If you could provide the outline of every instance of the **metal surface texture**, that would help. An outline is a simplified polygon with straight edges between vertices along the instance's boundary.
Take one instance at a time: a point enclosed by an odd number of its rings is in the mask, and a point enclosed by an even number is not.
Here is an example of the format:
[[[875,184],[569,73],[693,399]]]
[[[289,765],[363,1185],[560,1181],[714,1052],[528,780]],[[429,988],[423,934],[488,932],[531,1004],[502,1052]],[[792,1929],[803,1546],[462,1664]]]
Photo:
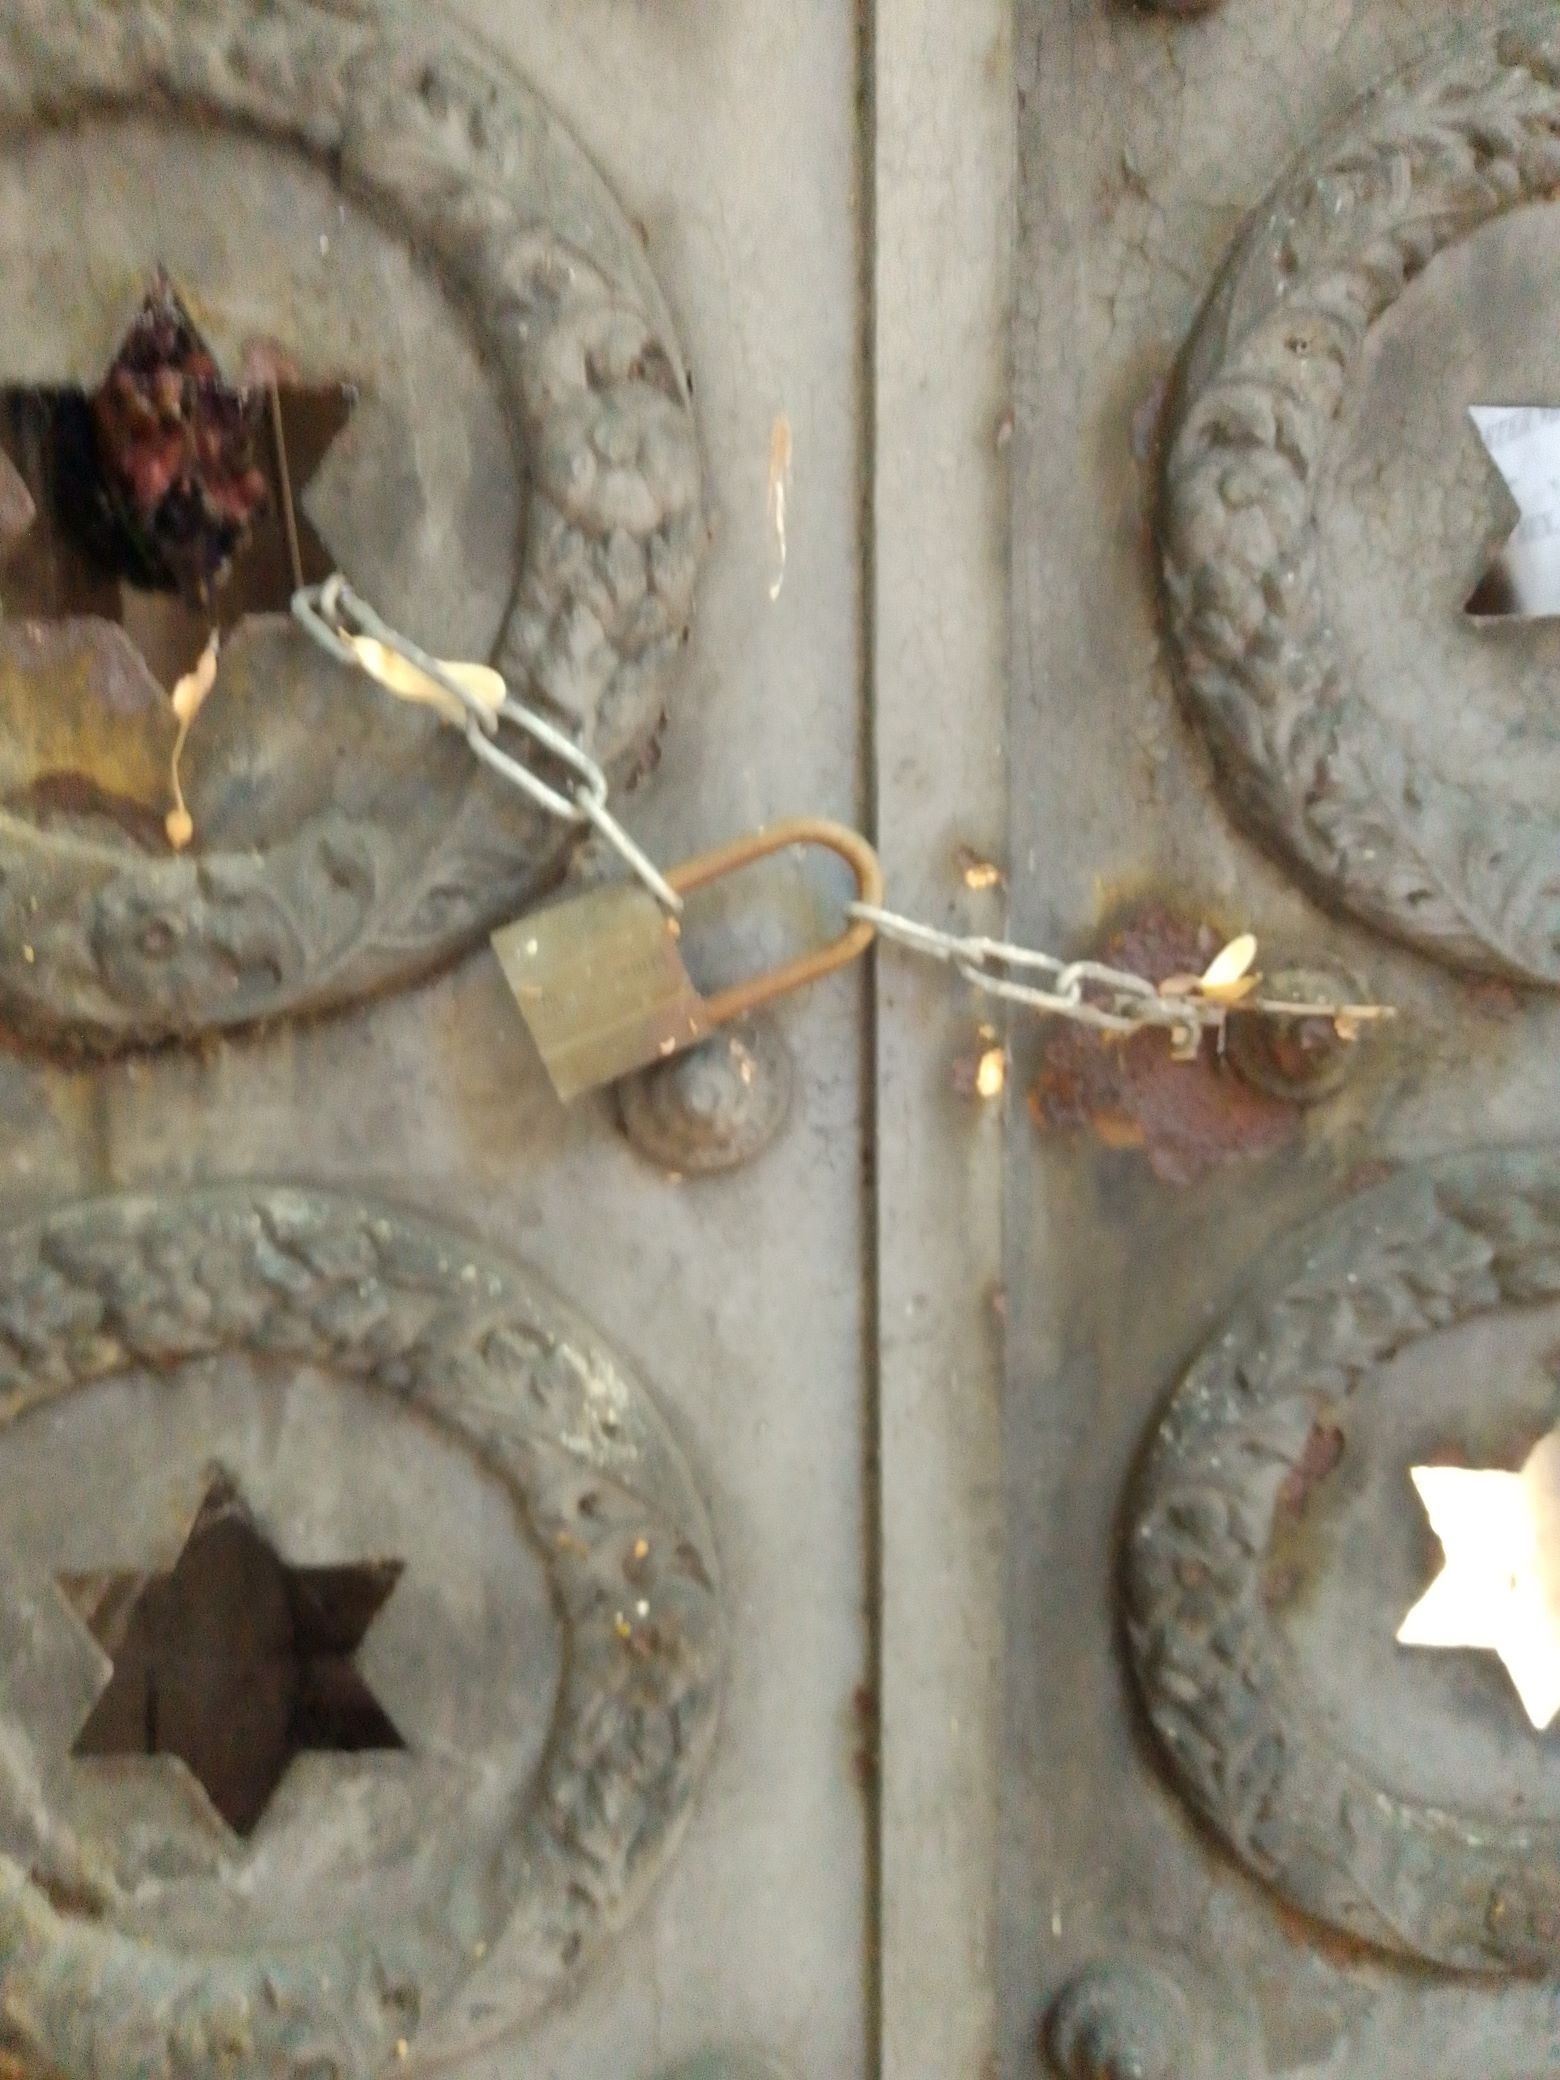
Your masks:
[[[269,621],[234,637],[186,749],[194,845],[174,863],[77,823],[74,796],[12,802],[30,860],[102,850],[131,883],[114,914],[59,897],[111,971],[100,987],[39,929],[47,891],[9,877],[7,1026],[48,1046],[0,1051],[9,1228],[53,1235],[75,1202],[122,1192],[170,1226],[114,1257],[115,1307],[154,1310],[145,1362],[57,1393],[6,1424],[0,1490],[10,1557],[38,1575],[43,1661],[8,1657],[7,1725],[55,1700],[43,1790],[21,1814],[49,1843],[16,1863],[2,2062],[30,2071],[530,2074],[556,2080],[701,2068],[854,2075],[877,2064],[872,1928],[869,1278],[864,964],[777,1008],[797,1076],[787,1121],[760,1163],[683,1190],[624,1140],[610,1096],[558,1106],[486,945],[454,957],[559,870],[557,847],[431,712],[387,700]],[[803,12],[729,0],[702,22],[609,0],[441,6],[148,4],[2,10],[0,232],[17,290],[0,319],[0,371],[12,384],[90,383],[163,258],[229,370],[252,338],[291,338],[306,375],[355,380],[359,404],[301,498],[363,595],[437,657],[493,657],[612,767],[626,824],[662,862],[800,811],[859,827],[869,799],[861,471],[865,418],[858,21],[848,5]],[[359,1658],[407,1753],[300,1753],[241,1850],[165,1755],[68,1753],[107,1669],[50,1578],[124,1581],[172,1569],[214,1468],[229,1473],[275,1553],[301,1569],[362,1557],[405,1564]],[[597,1450],[560,1401],[495,1366],[516,1256],[539,1264],[629,1357],[599,1367],[612,1404],[651,1378],[668,1428],[620,1435],[622,1480],[704,1498],[687,1557],[720,1574],[728,1661],[720,1726],[620,1713],[595,1657],[641,1672],[639,1595],[571,1599],[579,1543],[640,1541],[614,1514],[532,1533],[521,1489]],[[392,1392],[349,1238],[329,1220],[330,1269],[278,1266],[283,1353],[252,1349],[271,1303],[180,1227],[280,1171],[309,1206],[392,1208],[391,1231],[439,1238],[418,1332]],[[414,906],[368,968],[294,961],[290,938],[222,942],[219,1016],[188,906],[274,876],[288,835],[324,819],[345,832],[329,889],[298,894],[301,929],[348,948],[361,907],[396,889]],[[837,864],[804,855],[762,869],[762,904],[700,898],[720,928],[710,987],[775,965],[777,931],[819,945],[842,915]],[[6,1310],[51,1364],[108,1358],[71,1329],[87,1299],[46,1282]],[[776,598],[765,472],[781,417],[795,457],[784,584]],[[55,1793],[82,1806],[75,1840],[122,1855],[81,1872],[108,1900],[55,1883]],[[78,1063],[52,1043],[196,1035],[201,1044]],[[50,713],[15,668],[11,711],[83,743],[76,710]],[[679,1791],[664,1833],[608,1757]],[[575,1730],[600,1762],[550,1798]],[[578,1866],[568,1879],[535,1833],[553,1814]],[[313,1276],[331,1349],[301,1347]],[[165,746],[147,731],[133,774],[154,792]],[[446,1399],[484,1426],[472,1444],[442,1434]],[[169,903],[142,903],[142,869],[167,867]],[[344,1000],[337,1018],[254,1018]],[[569,1326],[542,1371],[586,1350]],[[506,1295],[478,1326],[490,1266]]]
[[[1476,631],[1457,627],[1466,589],[1444,601],[1438,674],[1425,673],[1411,723],[1403,687],[1384,716],[1355,672],[1331,602],[1322,487],[1338,474],[1329,450],[1355,428],[1355,388],[1378,364],[1367,352],[1378,326],[1398,311],[1437,256],[1549,199],[1560,185],[1560,32],[1548,7],[1528,8],[1485,28],[1469,16],[1420,67],[1386,83],[1311,151],[1245,230],[1187,352],[1165,434],[1162,534],[1168,629],[1182,689],[1211,740],[1231,797],[1245,819],[1344,907],[1448,960],[1529,981],[1556,981],[1560,923],[1552,871],[1559,831],[1553,813],[1515,778],[1525,772],[1519,673],[1488,659],[1479,675],[1505,726],[1482,739],[1465,695],[1442,712],[1443,687],[1465,688]],[[1533,716],[1534,753],[1543,754],[1544,718]],[[1436,602],[1424,581],[1418,604],[1430,619]]]
[[[1397,1640],[1442,1560],[1411,1474],[1416,1466],[1520,1470],[1554,1425],[1553,1154],[1557,1016],[1547,986],[1554,960],[1553,624],[1465,611],[1518,516],[1470,410],[1560,401],[1551,265],[1557,248],[1554,9],[1477,4],[1440,15],[1382,0],[1219,9],[1193,22],[1164,11],[1030,0],[1019,9],[1020,222],[1015,336],[1011,937],[1077,952],[1248,930],[1301,1001],[1328,977],[1398,1010],[1342,1077],[1303,1019],[1260,1061],[1238,1049],[1176,1104],[1145,1064],[1020,1042],[1011,1074],[1037,1101],[1007,1143],[1006,1693],[999,1892],[1000,2070],[1338,2080],[1447,2080],[1467,2070],[1524,2078],[1553,2064],[1553,1755],[1494,1653],[1426,1652]],[[1242,1086],[1278,1112],[1238,1117]]]
[[[156,243],[123,197],[175,161],[211,182],[200,237],[225,351],[298,309],[320,327],[313,373],[376,377],[308,494],[313,521],[359,549],[364,594],[441,658],[497,654],[535,551],[586,606],[549,604],[528,694],[661,748],[613,806],[659,864],[809,811],[871,832],[896,907],[964,949],[978,940],[1193,977],[1247,930],[1277,998],[1393,1006],[1366,1046],[1303,1014],[1169,1061],[1167,1036],[1051,1029],[894,946],[774,1007],[790,1106],[746,1081],[741,1037],[561,1109],[489,952],[332,1022],[277,1026],[97,1072],[0,1054],[12,1217],[112,1186],[193,1210],[214,1182],[283,1169],[363,1203],[417,1203],[481,1262],[538,1261],[650,1378],[707,1514],[730,1625],[724,1715],[679,1848],[632,1919],[604,1910],[575,1971],[543,1972],[527,1910],[426,1984],[430,2011],[395,2070],[480,2080],[793,2071],[810,2079],[1527,2080],[1555,2064],[1555,1760],[1495,1655],[1398,1644],[1440,1561],[1413,1468],[1520,1469],[1555,1426],[1560,1339],[1555,685],[1560,623],[1466,611],[1516,518],[1474,406],[1560,408],[1560,55],[1553,6],[1380,0],[973,0],[888,6],[461,0],[391,37],[367,5],[202,6],[193,55],[172,51],[149,4],[63,11],[81,34],[48,59],[41,7],[9,9],[11,79],[130,65],[103,23],[138,22],[141,78],[189,77],[241,11],[256,33],[216,88],[255,100],[259,134],[153,137],[135,117],[41,131],[19,101],[0,224],[21,223],[2,372],[41,383],[101,366]],[[395,1851],[394,1772],[419,1767],[417,1699],[501,1695],[506,1763],[538,1767],[569,1666],[548,1575],[469,1452],[430,1453],[411,1401],[301,1367],[265,1428],[271,1359],[236,1350],[81,1388],[15,1417],[0,1506],[54,1566],[47,1494],[141,1426],[114,1550],[73,1522],[63,1570],[169,1565],[200,1497],[153,1494],[190,1439],[226,1451],[287,1558],[324,1565],[393,1525],[409,1568],[362,1653],[412,1757],[300,1756],[257,1834],[327,1844],[352,1825]],[[557,162],[537,237],[587,254],[607,287],[547,367],[577,404],[609,362],[669,435],[523,419],[494,346],[402,191],[370,205],[274,136],[287,45],[305,19],[321,43],[288,112],[384,179]],[[252,851],[388,760],[387,788],[350,817],[454,842],[459,739],[362,691],[339,759],[254,728],[275,679],[264,627],[236,640],[190,750],[196,827]],[[715,1004],[839,924],[836,863],[790,856],[688,904],[687,969]],[[434,893],[439,953],[547,872],[508,826]],[[191,1897],[231,1851],[177,1777],[136,1762],[137,1857],[188,1849]],[[137,912],[98,931],[132,996],[168,963],[170,920]],[[54,197],[96,283],[60,322],[42,234]],[[271,261],[277,218],[341,266],[339,300]],[[244,2054],[227,2010],[174,2035],[173,2070]],[[657,663],[593,709],[610,618]],[[265,203],[253,295],[209,222]],[[38,2013],[84,2070],[122,2069],[121,2044],[71,2041],[90,2005]],[[100,212],[72,205],[78,128],[115,167]],[[469,1811],[416,1783],[434,1870]],[[671,370],[616,362],[620,290]],[[6,647],[0,696],[47,750],[51,730]],[[482,1575],[482,1598],[414,1597],[442,1557]],[[649,629],[617,524],[626,512],[661,618]],[[73,1296],[50,1291],[49,1351],[74,1349]],[[320,1889],[319,1941],[370,1953]],[[14,1710],[64,1677],[15,1657]],[[29,1942],[71,1908],[19,1892]],[[403,390],[438,377],[449,409],[407,417]],[[300,735],[320,744],[325,687],[297,694]],[[161,740],[132,730],[137,788],[160,772]],[[424,1482],[401,1517],[388,1467]],[[491,1389],[460,1367],[428,1395]]]
[[[725,1028],[704,1043],[619,1084],[615,1095],[623,1131],[638,1152],[673,1176],[711,1176],[757,1159],[783,1130],[795,1091],[795,1064],[775,1020],[757,1015]]]
[[[96,381],[139,293],[166,266],[233,367],[258,337],[296,365],[352,381],[364,400],[302,499],[348,576],[393,605],[413,634],[485,657],[620,774],[640,765],[660,727],[704,541],[699,465],[681,356],[636,236],[584,155],[529,85],[480,47],[390,8],[168,1],[56,9],[14,0],[0,19],[1,192],[7,268],[29,284],[0,321],[0,368],[9,382]],[[105,819],[39,818],[20,789],[0,814],[0,1003],[12,1028],[69,1046],[161,1039],[349,999],[427,971],[548,886],[564,862],[563,834],[477,775],[428,717],[379,709],[281,619],[254,616],[227,647],[185,770],[197,842],[186,856],[135,847]],[[71,732],[112,768],[114,723],[95,670],[68,675],[10,645],[8,662],[33,704],[68,705]],[[80,753],[28,778],[36,789],[81,765]],[[72,263],[52,264],[62,225],[72,227]]]
[[[235,2074],[372,2074],[409,2042],[513,1923],[517,1973],[539,2006],[637,1900],[680,1831],[714,1731],[721,1648],[713,1547],[691,1482],[641,1387],[546,1288],[449,1232],[342,1196],[244,1186],[102,1201],[10,1229],[0,1241],[6,1413],[5,1772],[0,1787],[0,1981],[9,2049],[70,2080],[218,2064]],[[522,1514],[530,1613],[553,1710],[517,1709],[512,1645],[485,1671],[472,1628],[433,1616],[461,1611],[462,1585],[436,1580],[456,1527],[418,1533],[382,1496],[378,1538],[420,1545],[421,1651],[381,1649],[412,1739],[402,1767],[385,1772],[339,1755],[274,1808],[251,1843],[227,1834],[181,1768],[97,1770],[70,1754],[71,1721],[105,1679],[48,1582],[105,1538],[125,1561],[210,1479],[208,1454],[254,1460],[278,1521],[316,1541],[341,1505],[276,1452],[278,1430],[309,1427],[299,1376],[381,1403],[452,1438]],[[114,1435],[158,1444],[122,1472],[113,1525],[92,1531],[58,1511],[62,1467],[53,1407],[96,1395],[96,1420],[80,1419],[73,1477],[103,1496],[115,1486]],[[365,1475],[378,1437],[373,1406],[356,1411]],[[439,1695],[450,1684],[467,1693],[458,1731]],[[429,1511],[440,1509],[438,1480],[412,1476]]]

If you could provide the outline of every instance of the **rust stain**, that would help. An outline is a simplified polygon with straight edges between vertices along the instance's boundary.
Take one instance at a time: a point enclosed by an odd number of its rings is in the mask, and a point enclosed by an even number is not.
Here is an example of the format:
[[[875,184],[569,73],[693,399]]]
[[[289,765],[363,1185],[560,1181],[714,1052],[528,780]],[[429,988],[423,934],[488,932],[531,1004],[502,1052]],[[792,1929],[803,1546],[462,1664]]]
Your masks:
[[[1303,1116],[1298,1104],[1260,1092],[1243,1082],[1220,1057],[1215,1036],[1209,1034],[1192,1061],[1175,1061],[1168,1033],[1151,1029],[1121,1040],[1069,1025],[1049,1037],[1030,1097],[1031,1113],[1042,1130],[1087,1131],[1108,1149],[1139,1151],[1156,1178],[1184,1186],[1226,1163],[1269,1155],[1297,1135]],[[1104,944],[1101,959],[1159,982],[1177,974],[1202,972],[1221,948],[1218,932],[1149,904],[1125,920]]]
[[[168,765],[176,726],[166,698],[123,629],[100,619],[83,617],[50,623],[8,622],[0,632],[0,796],[19,808],[31,803],[58,816],[90,794],[94,808],[125,822],[125,814],[105,806],[114,803],[160,821],[168,803]]]
[[[1308,1436],[1298,1459],[1284,1478],[1279,1490],[1276,1506],[1278,1512],[1295,1520],[1303,1519],[1314,1490],[1337,1468],[1344,1454],[1345,1440],[1341,1428],[1323,1418],[1318,1418]]]
[[[4,796],[5,807],[46,830],[58,822],[69,828],[100,819],[111,822],[141,849],[160,855],[166,852],[162,814],[155,808],[107,789],[94,776],[78,771],[61,771],[40,776],[23,789]]]
[[[1495,977],[1474,977],[1463,982],[1464,993],[1471,1007],[1479,1013],[1505,1024],[1520,1014],[1523,1000],[1521,994],[1513,984]]]
[[[1341,1059],[1353,1043],[1341,1038],[1336,1018],[1320,1012],[1315,1017],[1278,1019],[1248,1018],[1235,1022],[1229,1044],[1230,1052],[1247,1081],[1272,1090],[1302,1092],[1312,1088],[1322,1095],[1332,1088]]]
[[[1267,1609],[1278,1613],[1299,1601],[1311,1573],[1311,1557],[1303,1530],[1313,1499],[1342,1462],[1347,1444],[1342,1427],[1324,1412],[1316,1417],[1298,1456],[1283,1477],[1275,1499],[1271,1538],[1263,1569],[1263,1596]]]
[[[1380,1952],[1370,1943],[1308,1917],[1294,1907],[1279,1899],[1274,1899],[1273,1906],[1281,1932],[1296,1947],[1319,1956],[1340,1970],[1356,1969],[1379,1961]]]
[[[1397,1174],[1400,1166],[1395,1160],[1374,1156],[1354,1166],[1347,1174],[1346,1189],[1351,1194],[1361,1194],[1388,1181]]]

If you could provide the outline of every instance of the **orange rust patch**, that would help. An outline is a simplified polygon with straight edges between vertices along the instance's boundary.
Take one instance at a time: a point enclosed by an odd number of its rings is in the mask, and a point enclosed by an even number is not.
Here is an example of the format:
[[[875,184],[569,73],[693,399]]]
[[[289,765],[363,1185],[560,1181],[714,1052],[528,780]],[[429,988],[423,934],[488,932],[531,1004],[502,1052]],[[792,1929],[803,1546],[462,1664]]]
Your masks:
[[[1508,1023],[1520,1013],[1523,1001],[1520,993],[1511,983],[1495,977],[1475,977],[1464,981],[1463,988],[1467,1000],[1474,1010],[1493,1019]]]
[[[1314,1489],[1334,1471],[1343,1457],[1345,1441],[1342,1430],[1334,1423],[1318,1418],[1308,1436],[1299,1458],[1286,1475],[1279,1489],[1276,1506],[1279,1512],[1296,1519],[1303,1517]]]
[[[58,818],[68,826],[86,819],[101,818],[116,824],[136,845],[159,856],[166,856],[162,810],[104,788],[91,773],[60,771],[39,776],[16,796],[5,798],[6,808],[21,807],[40,828],[49,828]]]
[[[1400,1166],[1396,1162],[1383,1158],[1371,1158],[1354,1166],[1347,1174],[1346,1189],[1349,1194],[1360,1194],[1386,1182],[1396,1175]]]
[[[1313,1498],[1341,1463],[1347,1446],[1342,1428],[1325,1413],[1317,1417],[1297,1458],[1286,1473],[1276,1494],[1271,1539],[1264,1565],[1263,1592],[1267,1607],[1274,1612],[1283,1611],[1301,1595],[1311,1569],[1303,1529]]]
[[[1380,1954],[1371,1944],[1312,1918],[1282,1900],[1275,1900],[1272,1905],[1282,1933],[1294,1945],[1321,1956],[1338,1968],[1345,1970],[1366,1965],[1378,1959]]]
[[[1298,1134],[1302,1108],[1247,1086],[1219,1056],[1216,1035],[1206,1035],[1195,1061],[1175,1061],[1168,1032],[1150,1029],[1121,1040],[1070,1024],[1059,1028],[1048,1039],[1029,1101],[1034,1120],[1045,1130],[1089,1130],[1106,1148],[1138,1150],[1161,1181],[1184,1186],[1225,1163],[1269,1154]],[[1176,974],[1201,973],[1222,944],[1217,933],[1151,905],[1134,914],[1108,940],[1099,958],[1158,982]]]

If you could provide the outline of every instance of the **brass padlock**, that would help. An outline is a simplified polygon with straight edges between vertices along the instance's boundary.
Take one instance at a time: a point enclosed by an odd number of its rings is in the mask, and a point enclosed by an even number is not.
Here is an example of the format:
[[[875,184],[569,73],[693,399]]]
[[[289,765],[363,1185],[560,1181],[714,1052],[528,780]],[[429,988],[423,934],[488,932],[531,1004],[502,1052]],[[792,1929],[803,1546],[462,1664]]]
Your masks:
[[[698,991],[681,957],[678,924],[638,882],[609,884],[561,901],[497,930],[491,943],[559,1097],[567,1101],[694,1045],[719,1027],[854,960],[872,942],[874,926],[858,917],[835,941],[705,999]],[[876,853],[860,834],[827,820],[794,819],[769,826],[685,862],[665,875],[672,890],[682,896],[792,845],[822,846],[844,858],[855,872],[859,903],[881,907],[885,886]]]

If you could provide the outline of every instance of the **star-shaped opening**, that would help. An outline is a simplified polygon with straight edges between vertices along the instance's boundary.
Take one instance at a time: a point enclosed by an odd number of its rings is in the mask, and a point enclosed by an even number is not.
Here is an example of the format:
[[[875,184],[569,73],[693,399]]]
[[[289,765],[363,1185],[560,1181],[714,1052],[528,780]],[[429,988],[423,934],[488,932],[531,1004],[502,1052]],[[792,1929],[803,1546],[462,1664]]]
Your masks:
[[[1501,407],[1474,405],[1469,415],[1487,454],[1502,478],[1519,516],[1495,544],[1493,556],[1465,606],[1465,613],[1478,620],[1555,618],[1560,615],[1560,409],[1544,407]]]
[[[170,687],[196,664],[213,631],[227,632],[246,614],[285,610],[295,587],[328,577],[336,565],[299,504],[304,487],[355,408],[352,385],[301,385],[279,350],[250,348],[236,381],[229,383],[168,276],[160,271],[98,386],[0,386],[0,447],[9,466],[0,502],[0,597],[7,615],[33,621],[95,616],[123,624],[160,682]]]
[[[402,1751],[407,1745],[353,1662],[365,1635],[395,1588],[404,1563],[388,1560],[305,1568],[283,1561],[253,1522],[232,1484],[219,1479],[210,1486],[174,1568],[166,1574],[104,1573],[62,1575],[59,1586],[113,1663],[113,1674],[72,1746],[75,1757],[176,1755],[199,1781],[220,1817],[241,1837],[252,1834],[296,1756],[306,1752]]]
[[[1501,1659],[1534,1729],[1547,1730],[1560,1715],[1560,1430],[1540,1440],[1519,1471],[1443,1466],[1412,1467],[1410,1475],[1444,1555],[1443,1567],[1399,1627],[1397,1641],[1409,1647],[1485,1651]]]

